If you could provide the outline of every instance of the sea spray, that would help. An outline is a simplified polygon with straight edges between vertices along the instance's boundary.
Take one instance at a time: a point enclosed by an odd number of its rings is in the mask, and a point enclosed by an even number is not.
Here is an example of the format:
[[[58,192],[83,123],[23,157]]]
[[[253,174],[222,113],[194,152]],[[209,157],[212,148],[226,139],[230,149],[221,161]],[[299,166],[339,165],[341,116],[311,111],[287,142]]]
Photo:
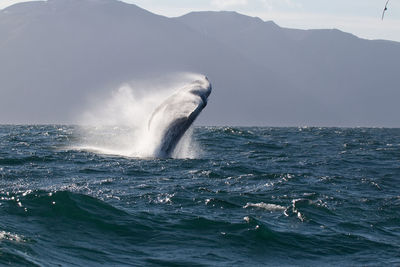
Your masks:
[[[158,134],[153,132],[149,131],[149,121],[155,109],[169,97],[181,89],[184,85],[205,76],[189,73],[180,73],[149,81],[137,81],[125,84],[114,90],[109,95],[92,97],[88,106],[79,119],[81,128],[80,126],[79,144],[73,147],[75,149],[88,150],[103,154],[120,155],[130,157],[150,158],[159,156],[156,151]],[[192,137],[192,131],[190,128],[184,135],[171,155],[174,158],[195,158],[198,154],[200,150],[198,145],[194,141]]]

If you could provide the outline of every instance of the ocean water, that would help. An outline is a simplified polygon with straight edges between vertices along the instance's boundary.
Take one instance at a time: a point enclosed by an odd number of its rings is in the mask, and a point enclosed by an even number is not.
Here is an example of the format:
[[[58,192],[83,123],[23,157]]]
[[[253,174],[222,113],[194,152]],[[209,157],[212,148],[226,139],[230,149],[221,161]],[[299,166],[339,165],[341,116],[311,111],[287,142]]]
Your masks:
[[[191,157],[164,159],[138,158],[92,150],[82,149],[83,135],[78,126],[54,125],[6,126],[0,126],[0,265],[21,266],[275,266],[295,265],[304,266],[338,265],[353,266],[400,265],[400,129],[350,128],[265,128],[195,127],[191,139],[199,150]]]

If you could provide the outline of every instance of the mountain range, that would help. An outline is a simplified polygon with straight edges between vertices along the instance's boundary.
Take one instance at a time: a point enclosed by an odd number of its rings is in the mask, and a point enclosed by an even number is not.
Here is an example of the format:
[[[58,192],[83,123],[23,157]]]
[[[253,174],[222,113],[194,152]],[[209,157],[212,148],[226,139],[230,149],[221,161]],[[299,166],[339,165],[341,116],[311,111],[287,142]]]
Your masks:
[[[74,123],[77,115],[82,112],[92,96],[106,93],[122,84],[137,80],[154,79],[168,73],[191,72],[205,74],[214,86],[209,104],[199,118],[198,124],[205,125],[281,126],[371,126],[400,127],[400,118],[395,114],[400,114],[400,90],[398,73],[400,69],[400,43],[391,41],[362,39],[336,29],[318,30],[302,30],[282,28],[272,22],[231,12],[193,12],[180,17],[169,18],[151,13],[135,5],[113,0],[48,0],[48,1],[20,3],[0,11],[0,123]]]

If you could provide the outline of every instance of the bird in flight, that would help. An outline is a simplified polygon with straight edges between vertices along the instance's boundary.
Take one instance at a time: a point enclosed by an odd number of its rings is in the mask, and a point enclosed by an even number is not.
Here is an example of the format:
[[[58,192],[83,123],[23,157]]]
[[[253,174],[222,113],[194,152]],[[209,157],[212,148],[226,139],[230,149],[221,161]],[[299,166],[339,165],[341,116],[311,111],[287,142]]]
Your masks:
[[[384,8],[382,15],[382,20],[383,20],[385,13],[385,12],[387,9],[387,7],[389,0],[387,0],[387,1]]]

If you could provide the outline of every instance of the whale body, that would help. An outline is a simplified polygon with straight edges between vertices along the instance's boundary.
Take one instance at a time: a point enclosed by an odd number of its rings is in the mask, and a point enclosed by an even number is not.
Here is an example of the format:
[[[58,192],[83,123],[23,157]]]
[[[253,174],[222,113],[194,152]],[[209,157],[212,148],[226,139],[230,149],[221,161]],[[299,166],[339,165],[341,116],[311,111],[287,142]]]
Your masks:
[[[180,140],[191,125],[207,104],[207,101],[212,89],[210,82],[205,76],[201,76],[200,78],[186,85],[169,97],[154,110],[148,122],[148,128],[149,134],[153,136],[153,141],[155,139],[153,156],[164,158],[171,157],[171,156]]]

